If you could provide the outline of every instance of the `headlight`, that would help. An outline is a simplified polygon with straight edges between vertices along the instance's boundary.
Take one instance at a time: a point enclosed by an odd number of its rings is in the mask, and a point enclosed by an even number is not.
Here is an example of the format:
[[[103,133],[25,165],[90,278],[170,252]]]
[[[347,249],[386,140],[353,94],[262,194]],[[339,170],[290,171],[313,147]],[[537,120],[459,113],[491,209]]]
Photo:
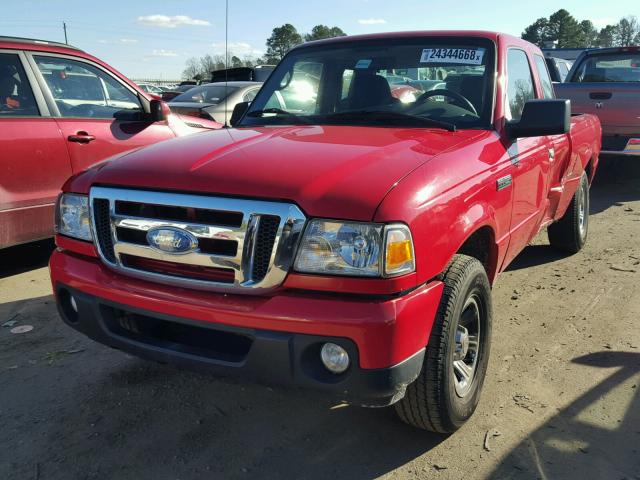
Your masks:
[[[410,233],[407,226],[399,224],[388,225],[353,222],[343,222],[327,220],[312,220],[306,228],[295,262],[295,269],[300,272],[373,277],[400,275],[414,270],[413,247]]]
[[[90,224],[89,201],[87,195],[69,194],[63,193],[58,199],[55,218],[55,227],[56,233],[88,241],[92,241],[92,236]]]

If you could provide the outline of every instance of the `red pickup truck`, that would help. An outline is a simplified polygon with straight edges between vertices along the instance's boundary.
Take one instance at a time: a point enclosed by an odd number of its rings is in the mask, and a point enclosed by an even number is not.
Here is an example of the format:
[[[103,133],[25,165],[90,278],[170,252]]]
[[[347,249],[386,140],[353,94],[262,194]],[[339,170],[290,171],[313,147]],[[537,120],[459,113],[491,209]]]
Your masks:
[[[251,104],[238,104],[232,120],[234,127],[148,147],[92,168],[66,182],[57,207],[57,246],[50,262],[52,283],[61,316],[69,326],[104,344],[150,359],[227,374],[244,374],[261,381],[325,389],[356,405],[395,406],[401,418],[416,427],[452,433],[471,416],[478,402],[488,362],[492,324],[491,286],[498,275],[541,229],[548,226],[551,245],[571,253],[579,251],[587,238],[590,182],[597,168],[601,131],[596,116],[570,116],[570,102],[556,99],[541,50],[513,36],[487,32],[442,31],[384,34],[324,40],[297,47],[286,55]],[[412,102],[401,102],[392,95],[387,75],[410,77],[425,88]]]
[[[205,120],[183,120],[180,115],[172,114],[166,105],[153,99],[136,85],[103,62],[75,47],[47,41],[10,37],[0,37],[0,248],[53,236],[52,222],[54,205],[63,183],[69,176],[113,155],[161,141],[222,126],[216,122]]]

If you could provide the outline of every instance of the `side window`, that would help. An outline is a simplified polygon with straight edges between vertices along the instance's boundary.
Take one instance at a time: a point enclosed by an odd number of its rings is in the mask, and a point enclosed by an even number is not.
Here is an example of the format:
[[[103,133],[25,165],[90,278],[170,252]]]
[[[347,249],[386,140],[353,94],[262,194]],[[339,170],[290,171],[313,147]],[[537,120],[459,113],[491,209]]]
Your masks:
[[[543,98],[549,99],[554,98],[554,91],[552,82],[547,68],[546,63],[543,57],[538,55],[534,55],[536,66],[540,80],[543,92]]]
[[[113,118],[116,113],[132,113],[132,120],[141,109],[138,97],[122,84],[101,70],[86,63],[68,59],[44,56],[36,56],[35,61],[46,82],[62,117],[105,118]]]
[[[246,102],[251,102],[255,98],[257,93],[259,89],[257,88],[256,88],[246,92],[243,97],[243,101]]]
[[[6,54],[2,53],[0,56],[0,118],[11,116],[40,116],[34,95],[20,60],[17,54]]]
[[[506,119],[516,121],[520,119],[525,103],[530,100],[535,98],[535,93],[533,80],[528,60],[526,54],[523,50],[515,49],[509,49],[507,57],[507,104],[505,110]]]

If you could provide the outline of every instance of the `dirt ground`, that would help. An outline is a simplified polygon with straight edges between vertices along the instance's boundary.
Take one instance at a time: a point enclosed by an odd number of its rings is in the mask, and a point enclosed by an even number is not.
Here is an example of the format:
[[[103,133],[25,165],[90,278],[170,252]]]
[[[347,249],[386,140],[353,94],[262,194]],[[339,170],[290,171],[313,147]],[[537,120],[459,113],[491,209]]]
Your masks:
[[[483,396],[474,418],[461,430],[448,438],[418,431],[397,422],[391,409],[375,410],[338,406],[334,400],[314,392],[271,388],[186,372],[140,360],[89,341],[61,323],[53,306],[46,263],[53,244],[45,242],[0,251],[0,324],[15,320],[15,326],[32,325],[33,331],[12,335],[10,327],[0,328],[0,479],[181,479],[312,478],[367,479],[374,478],[485,479],[640,479],[640,161],[615,159],[602,167],[592,190],[591,221],[588,244],[582,252],[567,259],[553,252],[542,234],[499,279],[495,289],[495,321],[491,359]]]

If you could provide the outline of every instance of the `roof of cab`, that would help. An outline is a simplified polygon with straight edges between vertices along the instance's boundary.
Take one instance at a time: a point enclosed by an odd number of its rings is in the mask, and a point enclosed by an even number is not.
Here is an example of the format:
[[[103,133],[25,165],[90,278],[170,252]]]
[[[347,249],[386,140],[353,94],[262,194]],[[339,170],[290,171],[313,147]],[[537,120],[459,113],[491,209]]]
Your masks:
[[[63,49],[72,50],[75,52],[82,52],[81,49],[74,46],[58,42],[38,39],[6,36],[0,36],[0,46],[4,48],[11,47],[9,48],[16,47],[21,49],[36,50],[42,49],[42,47],[52,47],[56,49]]]
[[[497,43],[499,38],[505,39],[512,43],[518,44],[527,42],[517,37],[499,32],[476,30],[433,30],[429,31],[416,31],[388,32],[348,36],[336,37],[309,42],[299,45],[294,48],[302,48],[309,46],[367,40],[417,37],[432,36],[442,36],[453,37],[457,36],[466,37],[477,37],[489,39]]]

